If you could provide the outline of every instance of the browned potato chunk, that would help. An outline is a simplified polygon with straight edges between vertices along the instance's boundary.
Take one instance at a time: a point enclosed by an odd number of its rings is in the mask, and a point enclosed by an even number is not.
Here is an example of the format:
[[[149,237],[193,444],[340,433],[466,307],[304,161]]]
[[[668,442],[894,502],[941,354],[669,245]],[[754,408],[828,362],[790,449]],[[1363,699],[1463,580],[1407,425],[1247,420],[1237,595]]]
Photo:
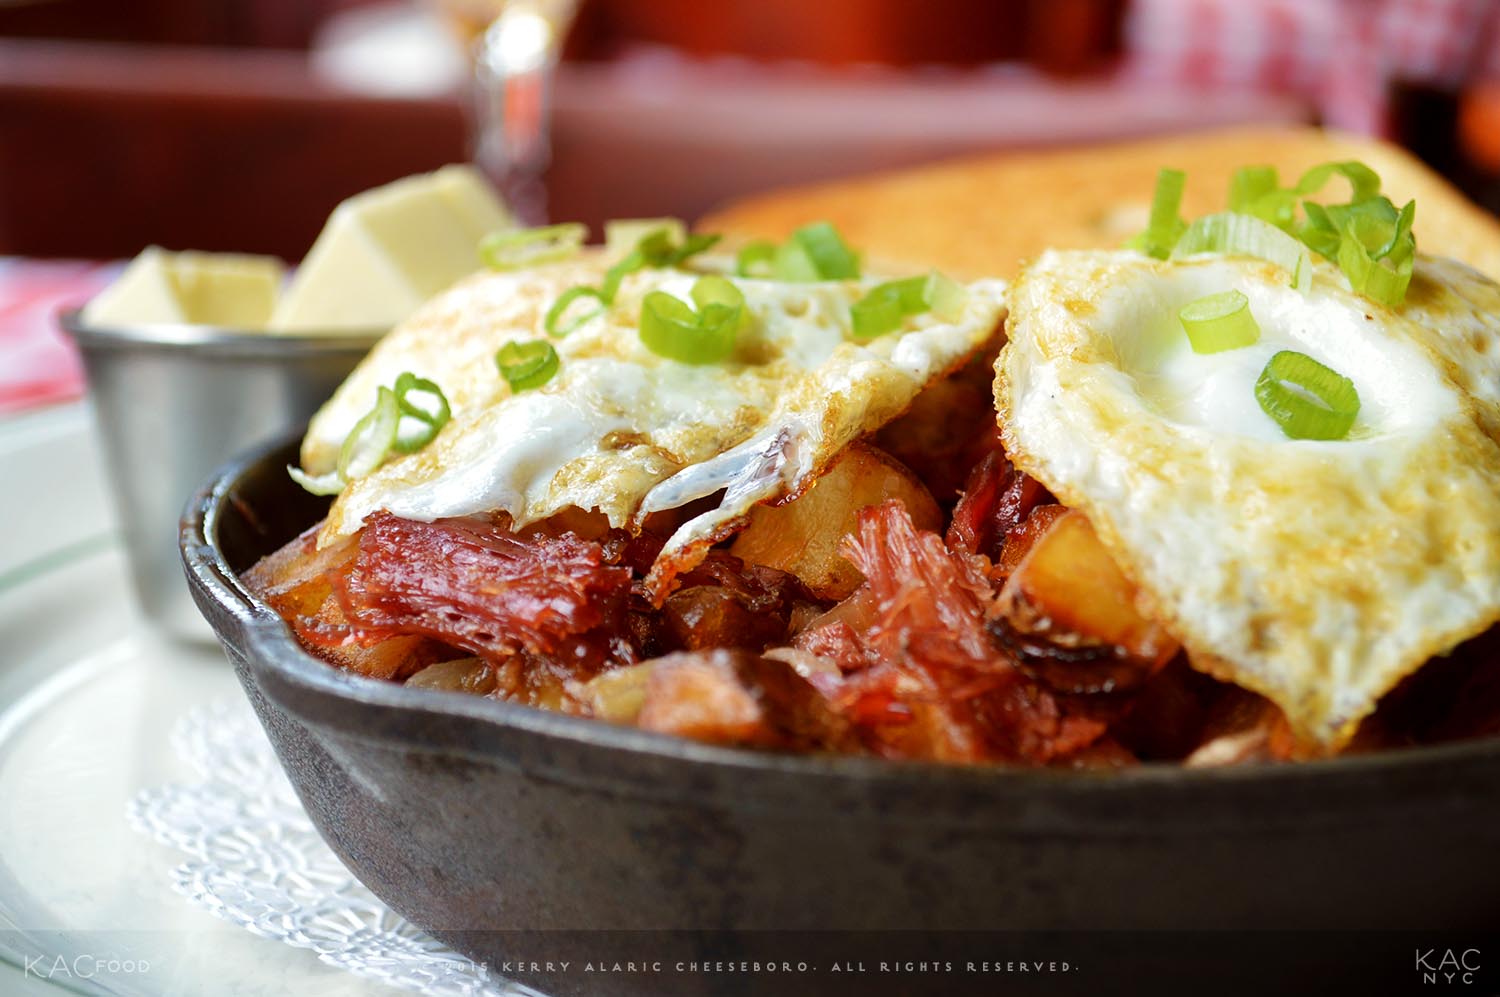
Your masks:
[[[405,681],[408,687],[486,695],[496,690],[497,681],[493,668],[481,658],[469,657],[438,662],[423,668]]]
[[[718,650],[704,653],[677,653],[655,660],[646,682],[642,704],[635,722],[643,729],[721,743],[747,743],[767,740],[771,733],[761,704],[737,673],[735,652]]]
[[[244,574],[243,580],[253,593],[266,601],[283,617],[311,616],[316,614],[332,592],[330,574],[343,568],[357,553],[357,544],[352,537],[320,551],[315,547],[319,524],[258,562]]]
[[[1008,620],[1019,629],[1063,646],[1084,644],[1116,646],[1134,660],[1160,665],[1177,652],[1178,644],[1158,623],[1143,615],[1137,605],[1137,587],[1124,576],[1084,515],[1074,509],[1059,516],[1034,543],[1007,582],[1000,601]]]
[[[587,708],[592,716],[615,723],[634,724],[645,701],[648,680],[655,665],[652,661],[639,664],[609,669],[589,680],[570,688],[570,693]]]
[[[422,637],[410,636],[396,636],[370,646],[348,645],[325,650],[324,654],[336,664],[349,671],[375,678],[401,681],[422,669],[443,653],[441,646]]]
[[[909,469],[881,451],[861,442],[849,446],[827,472],[796,500],[781,506],[757,506],[751,513],[749,525],[737,536],[730,553],[750,562],[792,573],[819,599],[840,600],[852,593],[863,581],[863,575],[842,555],[843,538],[855,531],[859,510],[895,497],[902,500],[918,529],[941,530],[942,516],[930,493]]]
[[[349,623],[334,593],[330,592],[315,614],[296,618],[291,625],[300,636],[315,635],[311,645],[319,655],[341,668],[372,678],[401,681],[445,657],[452,658],[453,652],[440,643],[425,637],[412,635],[393,636],[368,646],[353,642],[330,643],[316,638],[319,630],[328,633],[347,632]]]

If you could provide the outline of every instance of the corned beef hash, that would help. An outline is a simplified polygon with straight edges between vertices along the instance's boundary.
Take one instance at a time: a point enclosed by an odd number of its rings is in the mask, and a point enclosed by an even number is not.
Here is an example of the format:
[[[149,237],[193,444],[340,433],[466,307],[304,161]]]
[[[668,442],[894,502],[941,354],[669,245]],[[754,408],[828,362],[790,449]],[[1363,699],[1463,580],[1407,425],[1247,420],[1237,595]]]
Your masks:
[[[1348,161],[1315,168],[1288,186],[1268,167],[1237,173],[1225,212],[1189,223],[1179,215],[1183,175],[1162,170],[1147,230],[1119,251],[1052,251],[1029,263],[1016,281],[957,282],[938,272],[877,279],[831,225],[810,223],[782,243],[749,243],[732,258],[673,220],[615,223],[598,249],[577,225],[496,234],[480,248],[489,270],[455,286],[385,338],[311,422],[294,476],[308,490],[336,496],[324,522],[248,571],[245,582],[283,616],[304,647],[338,668],[415,687],[461,691],[722,744],[930,760],[1095,768],[1164,760],[1199,765],[1299,759],[1498,733],[1500,726],[1500,287],[1462,264],[1416,253],[1413,204],[1393,205],[1368,167]]]

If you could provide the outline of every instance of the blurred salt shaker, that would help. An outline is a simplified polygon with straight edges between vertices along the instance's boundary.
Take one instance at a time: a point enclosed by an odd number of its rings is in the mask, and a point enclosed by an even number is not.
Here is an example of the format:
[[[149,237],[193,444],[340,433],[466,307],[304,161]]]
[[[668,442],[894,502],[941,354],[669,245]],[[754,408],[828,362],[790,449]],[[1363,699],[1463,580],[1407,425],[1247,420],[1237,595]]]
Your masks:
[[[551,158],[550,126],[554,80],[564,41],[577,13],[577,0],[504,0],[496,17],[477,39],[475,54],[474,105],[475,158],[522,221],[532,225],[546,220],[547,210],[544,177]]]

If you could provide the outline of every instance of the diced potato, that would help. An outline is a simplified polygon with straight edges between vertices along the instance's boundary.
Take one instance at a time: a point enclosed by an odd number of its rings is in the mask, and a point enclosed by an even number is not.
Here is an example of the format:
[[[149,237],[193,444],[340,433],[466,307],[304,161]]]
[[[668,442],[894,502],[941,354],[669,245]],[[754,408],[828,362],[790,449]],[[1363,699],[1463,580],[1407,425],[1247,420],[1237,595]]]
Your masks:
[[[283,617],[315,616],[332,592],[330,574],[344,565],[357,554],[357,543],[351,538],[321,550],[316,550],[316,535],[319,527],[314,527],[275,552],[260,560],[245,573],[243,580],[252,592],[267,602]]]
[[[736,672],[736,652],[718,650],[704,653],[677,653],[655,660],[645,686],[643,703],[636,722],[643,729],[721,743],[753,743],[767,740],[771,735],[762,706]]]
[[[584,704],[594,717],[620,724],[634,724],[645,700],[647,684],[654,666],[654,661],[640,664],[610,669],[571,690],[574,697]]]
[[[1066,507],[1054,504],[1036,506],[1021,524],[1009,532],[1004,539],[999,561],[997,566],[1000,572],[1007,576],[1015,572],[1035,544],[1052,526],[1058,518],[1070,511]]]
[[[425,638],[416,636],[398,636],[389,638],[371,646],[345,645],[329,649],[323,652],[342,668],[368,677],[400,681],[424,668],[445,652],[442,646]]]
[[[493,692],[497,686],[496,676],[492,667],[481,658],[470,657],[438,662],[421,669],[404,682],[408,687],[461,692],[483,695]]]
[[[363,646],[357,643],[341,643],[333,646],[317,643],[319,653],[339,667],[372,678],[401,681],[444,657],[452,657],[453,651],[440,643],[422,636],[394,636],[369,646]],[[305,619],[307,625],[326,627],[333,632],[350,625],[335,595],[330,592],[316,613]],[[297,622],[294,628],[306,624]]]
[[[758,506],[752,511],[749,525],[737,537],[730,552],[751,563],[772,567],[794,574],[816,597],[833,600],[844,599],[860,585],[864,578],[840,551],[844,538],[856,531],[858,511],[891,498],[901,499],[918,529],[941,530],[942,516],[930,493],[909,469],[873,446],[858,443],[851,445],[819,480],[796,500],[781,506]]]
[[[1082,513],[1072,509],[1055,519],[1046,532],[1037,537],[1002,591],[1001,604],[1008,620],[1017,628],[1060,644],[1094,643],[1121,647],[1130,658],[1160,665],[1177,652],[1178,644],[1159,624],[1143,615],[1137,605],[1137,588],[1123,574]]]

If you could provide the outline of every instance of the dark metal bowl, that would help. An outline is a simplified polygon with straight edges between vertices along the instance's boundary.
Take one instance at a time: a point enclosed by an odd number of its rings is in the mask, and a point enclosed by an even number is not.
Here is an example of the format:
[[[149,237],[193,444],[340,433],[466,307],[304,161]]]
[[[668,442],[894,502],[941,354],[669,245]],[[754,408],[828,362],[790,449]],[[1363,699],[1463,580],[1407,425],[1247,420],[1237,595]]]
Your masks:
[[[182,553],[193,595],[223,644],[307,811],[347,867],[393,908],[461,951],[561,994],[730,992],[829,993],[829,985],[800,991],[797,980],[715,976],[579,975],[578,963],[605,952],[742,953],[767,945],[881,939],[892,953],[912,939],[1023,937],[987,933],[1086,932],[1131,929],[1180,947],[1177,933],[1215,929],[1481,932],[1500,923],[1500,742],[1489,740],[1306,764],[1195,771],[1153,764],[1105,775],[763,753],[716,747],[476,697],[412,689],[342,673],[303,651],[281,619],[243,587],[236,575],[323,516],[327,501],[303,493],[284,472],[295,451],[289,442],[227,465],[190,503],[181,527]],[[516,967],[515,959],[569,959],[573,969]],[[876,992],[891,979],[872,976],[858,992]],[[1410,949],[1394,953],[1409,975]],[[895,992],[920,992],[909,976]]]

